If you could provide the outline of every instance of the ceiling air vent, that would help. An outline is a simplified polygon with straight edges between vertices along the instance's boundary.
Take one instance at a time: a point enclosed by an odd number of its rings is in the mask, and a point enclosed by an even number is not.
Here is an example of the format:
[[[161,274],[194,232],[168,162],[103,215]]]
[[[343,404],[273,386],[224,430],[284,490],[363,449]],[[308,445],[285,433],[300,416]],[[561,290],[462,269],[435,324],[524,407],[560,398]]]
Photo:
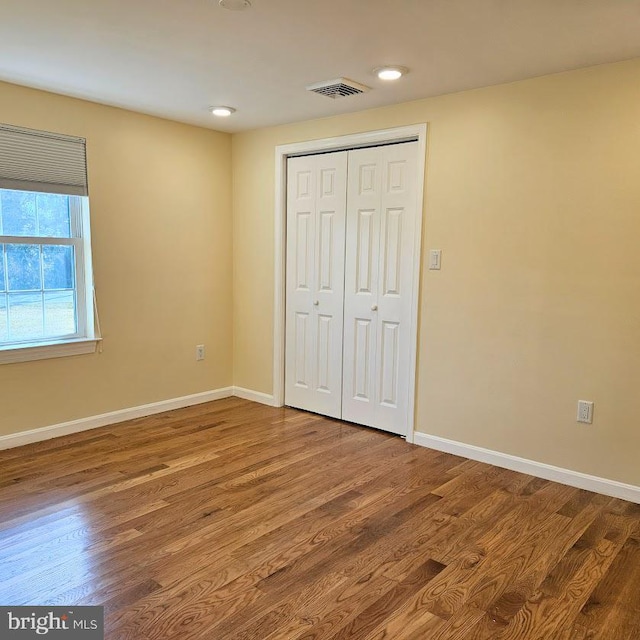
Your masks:
[[[366,92],[371,88],[346,78],[339,78],[334,80],[317,83],[306,87],[307,90],[326,96],[333,99],[341,98]]]

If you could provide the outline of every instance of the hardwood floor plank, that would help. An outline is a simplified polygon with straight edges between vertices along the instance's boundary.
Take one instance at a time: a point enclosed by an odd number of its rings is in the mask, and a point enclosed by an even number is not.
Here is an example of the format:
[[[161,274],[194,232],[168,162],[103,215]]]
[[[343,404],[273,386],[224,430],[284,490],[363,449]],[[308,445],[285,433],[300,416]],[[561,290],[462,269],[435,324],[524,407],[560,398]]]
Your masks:
[[[568,553],[547,578],[536,595],[528,600],[515,616],[503,633],[499,636],[501,640],[542,640],[548,638],[559,637],[569,631],[578,612],[582,608],[591,592],[605,573],[619,550],[619,546],[607,540],[601,540],[594,549],[578,550]]]
[[[588,631],[593,638],[624,638],[640,637],[640,541],[630,536],[603,577],[592,592],[576,619],[576,624]]]
[[[640,633],[640,506],[412,445],[392,435],[292,409],[267,407],[232,397],[0,452],[0,604],[104,605],[108,640],[375,640],[638,640]]]
[[[352,621],[333,636],[332,640],[340,640],[364,638],[382,622],[389,617],[409,598],[417,591],[425,586],[446,567],[442,564],[432,560],[428,560],[415,569],[392,589],[386,593]]]

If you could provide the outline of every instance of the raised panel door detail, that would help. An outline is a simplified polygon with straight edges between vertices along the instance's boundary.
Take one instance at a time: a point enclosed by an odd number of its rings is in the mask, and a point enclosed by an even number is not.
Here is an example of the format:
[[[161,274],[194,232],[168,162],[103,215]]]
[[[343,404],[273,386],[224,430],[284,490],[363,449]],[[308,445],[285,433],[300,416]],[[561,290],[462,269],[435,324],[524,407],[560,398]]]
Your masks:
[[[297,312],[295,315],[295,346],[296,350],[295,367],[295,384],[300,387],[309,388],[309,345],[308,341],[309,317],[308,313]]]
[[[319,234],[318,268],[317,270],[319,279],[318,286],[318,290],[330,292],[333,288],[332,279],[334,259],[334,237],[333,228],[335,215],[333,211],[330,212],[324,211],[320,213]]]
[[[384,253],[383,274],[383,295],[399,295],[401,288],[401,258],[402,228],[403,208],[393,208],[385,210],[384,231],[384,245],[383,249]]]
[[[325,169],[320,171],[320,182],[321,186],[320,195],[323,198],[336,196],[335,188],[336,182],[336,173],[335,169]]]
[[[387,193],[400,192],[405,191],[406,173],[406,161],[401,160],[399,161],[392,161],[388,163],[387,172],[388,179],[387,184]]]
[[[332,334],[333,319],[330,315],[318,314],[317,339],[317,358],[316,389],[321,392],[329,392],[331,385],[331,357]]]
[[[302,171],[297,173],[297,181],[296,198],[298,199],[311,198],[312,184],[312,173],[309,171]]]
[[[397,393],[398,389],[399,345],[400,324],[395,322],[382,322],[381,331],[381,358],[379,370],[380,382],[380,403],[388,407],[396,408],[398,404],[398,397]]]
[[[371,320],[356,317],[355,322],[353,357],[353,397],[360,400],[370,400],[370,360],[372,343],[371,336]]]
[[[359,186],[358,190],[360,195],[371,194],[375,193],[376,189],[376,184],[377,168],[375,164],[365,164],[360,166],[359,173]]]
[[[309,271],[309,264],[311,241],[311,212],[298,212],[296,216],[296,288],[299,290],[310,290]]]
[[[357,213],[358,218],[357,225],[357,242],[355,258],[356,264],[356,293],[371,293],[372,273],[372,264],[374,235],[373,228],[373,218],[375,211],[371,210],[359,210]]]

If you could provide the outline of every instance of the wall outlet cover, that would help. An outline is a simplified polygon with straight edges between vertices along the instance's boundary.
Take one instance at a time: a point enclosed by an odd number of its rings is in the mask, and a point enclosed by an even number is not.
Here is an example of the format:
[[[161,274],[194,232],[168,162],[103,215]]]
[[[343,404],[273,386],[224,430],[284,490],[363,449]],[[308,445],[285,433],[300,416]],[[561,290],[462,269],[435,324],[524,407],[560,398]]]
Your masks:
[[[593,421],[593,401],[578,400],[578,404],[577,421],[583,423],[591,424]]]

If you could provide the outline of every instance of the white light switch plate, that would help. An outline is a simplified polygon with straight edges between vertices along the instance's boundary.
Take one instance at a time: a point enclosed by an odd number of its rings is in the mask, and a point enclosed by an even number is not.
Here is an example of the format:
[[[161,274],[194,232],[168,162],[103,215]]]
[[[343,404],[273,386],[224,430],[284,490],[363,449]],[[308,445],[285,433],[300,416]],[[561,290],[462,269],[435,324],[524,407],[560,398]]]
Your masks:
[[[432,249],[429,253],[429,270],[441,270],[441,250]]]

